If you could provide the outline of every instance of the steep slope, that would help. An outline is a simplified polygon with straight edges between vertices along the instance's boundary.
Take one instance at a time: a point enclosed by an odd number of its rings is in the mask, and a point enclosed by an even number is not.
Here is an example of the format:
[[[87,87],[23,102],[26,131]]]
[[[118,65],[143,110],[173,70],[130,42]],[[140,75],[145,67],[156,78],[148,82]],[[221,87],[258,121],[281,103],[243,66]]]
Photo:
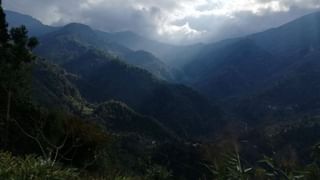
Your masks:
[[[310,14],[302,17],[298,19],[274,29],[268,30],[264,32],[255,34],[247,37],[258,43],[257,44],[261,47],[276,55],[287,57],[292,54],[297,55],[303,55],[307,51],[311,51],[320,47],[320,12]]]
[[[55,63],[62,64],[66,63],[71,58],[77,57],[79,52],[84,51],[89,48],[95,48],[121,58],[124,61],[130,64],[147,70],[155,75],[160,78],[168,80],[174,80],[174,76],[171,72],[170,68],[158,59],[151,54],[147,52],[138,51],[138,52],[133,51],[125,47],[110,41],[108,39],[101,36],[89,27],[81,24],[72,23],[63,27],[57,31],[48,34],[40,38],[41,44],[37,51],[38,54],[50,60]]]
[[[113,132],[119,134],[131,134],[140,135],[147,138],[151,138],[157,140],[174,140],[177,136],[156,120],[156,119],[145,116],[138,113],[133,110],[125,104],[120,102],[114,101],[109,101],[101,104],[94,110],[93,114],[98,117],[98,121],[102,123],[106,127],[109,132]]]
[[[194,77],[192,84],[202,92],[211,98],[217,98],[221,99],[250,94],[265,85],[265,84],[272,74],[276,72],[281,65],[281,60],[257,46],[253,41],[247,39],[243,39],[234,43],[221,46],[215,47],[189,65],[185,69],[188,74]]]
[[[265,119],[281,119],[288,120],[297,119],[306,116],[317,116],[320,112],[320,70],[320,63],[318,59],[320,55],[320,50],[317,54],[313,53],[305,57],[298,63],[292,66],[285,76],[279,79],[271,86],[267,86],[264,90],[257,92],[250,98],[245,98],[236,105],[236,110],[244,119],[252,120]]]
[[[34,102],[41,107],[49,109],[60,109],[71,113],[75,113],[79,116],[84,116],[94,121],[98,122],[110,132],[120,135],[125,135],[132,134],[153,140],[172,140],[178,138],[175,134],[169,130],[156,119],[139,114],[122,102],[116,101],[103,102],[102,104],[88,104],[85,99],[84,100],[76,87],[70,80],[77,78],[76,75],[67,72],[63,69],[44,60],[37,60],[34,65],[33,70],[33,84],[32,89]]]
[[[315,13],[303,17],[277,28],[242,38],[228,40],[206,46],[195,56],[193,61],[185,66],[185,70],[192,79],[192,84],[209,97],[224,100],[231,97],[242,98],[258,93],[273,86],[275,82],[279,82],[288,76],[295,76],[293,69],[304,64],[306,59],[318,59],[320,46],[320,13]]]
[[[320,34],[320,13],[315,13],[303,17],[277,28],[249,36],[246,38],[255,44],[259,48],[272,56],[265,56],[271,64],[267,64],[261,67],[257,66],[257,63],[249,62],[243,65],[259,71],[250,75],[237,65],[238,74],[226,80],[226,76],[223,76],[225,80],[223,83],[218,85],[212,82],[212,77],[206,81],[196,80],[201,86],[206,85],[203,91],[206,92],[210,91],[208,95],[212,96],[218,93],[215,91],[220,89],[226,83],[237,81],[238,85],[232,88],[236,98],[232,99],[226,100],[227,107],[237,114],[235,116],[245,121],[255,122],[268,122],[272,120],[276,123],[281,120],[293,120],[308,116],[318,116],[320,108],[319,79],[320,75],[319,68],[320,48],[319,44]],[[244,83],[253,78],[258,78],[253,82],[262,83],[262,85],[250,84],[244,94],[235,94],[242,91],[238,87],[244,87]],[[202,68],[200,72],[207,72],[211,75],[216,73],[203,68],[207,66],[214,67],[214,63],[210,62],[204,66],[200,60],[199,65]],[[226,50],[230,50],[230,45],[221,48],[217,53],[213,48],[209,51],[213,53],[212,57]],[[239,73],[245,73],[251,76],[244,79],[239,79]],[[264,78],[259,76],[262,72],[266,72]],[[231,57],[235,54],[230,51],[228,57]],[[225,69],[224,66],[218,66],[219,69]],[[222,47],[220,42],[216,47]],[[222,94],[222,99],[227,97]],[[226,62],[229,58],[223,58]],[[274,69],[274,71],[266,71],[266,70]],[[224,79],[220,77],[212,76],[220,79]],[[246,52],[245,56],[250,57]],[[232,46],[236,43],[232,42]],[[245,46],[237,48],[240,49]]]
[[[38,20],[33,18],[33,17],[15,12],[11,11],[5,11],[8,23],[9,22],[9,27],[17,27],[23,25],[25,25],[26,26],[28,30],[30,35],[35,36],[40,36],[50,32],[54,31],[58,29],[57,27],[47,26],[43,24]]]
[[[46,61],[38,59],[35,63],[33,69],[33,84],[32,88],[33,96],[34,101],[43,106],[49,108],[60,108],[67,109],[70,111],[80,111],[80,109],[86,106],[86,102],[82,98],[78,90],[68,79],[73,77],[73,75],[67,72],[63,69],[55,65],[53,65]]]
[[[194,45],[184,52],[184,48],[154,41],[142,37],[130,32],[109,33],[100,31],[94,31],[87,26],[80,24],[73,23],[65,27],[55,27],[43,25],[40,21],[30,16],[11,11],[6,11],[9,23],[12,28],[24,24],[30,32],[29,34],[40,37],[52,32],[57,31],[64,28],[64,32],[71,36],[75,36],[72,38],[68,38],[76,41],[75,44],[84,45],[82,44],[93,46],[100,49],[120,57],[128,63],[148,70],[158,77],[168,80],[174,80],[181,81],[184,77],[183,72],[171,67],[173,67],[180,62],[185,62],[185,58],[189,56],[192,51],[196,49]],[[63,46],[63,38],[58,40],[57,47],[61,47],[62,52],[72,50],[72,47],[67,47]],[[52,59],[49,49],[43,48],[40,47],[41,51],[45,53]],[[44,37],[43,36],[42,40],[52,41]],[[64,33],[59,33],[55,36],[62,36]],[[167,60],[165,64],[162,60]],[[76,32],[81,30],[83,33]],[[156,57],[151,54],[152,52]],[[160,54],[160,52],[165,52]]]
[[[89,101],[93,103],[99,103],[111,100],[123,101],[138,112],[158,119],[161,123],[181,136],[192,136],[210,133],[219,123],[220,117],[220,113],[218,109],[213,106],[197,93],[185,86],[170,84],[164,81],[159,80],[146,71],[135,67],[130,66],[104,53],[93,50],[88,50],[81,55],[63,66],[70,72],[79,76],[74,81],[83,96]]]

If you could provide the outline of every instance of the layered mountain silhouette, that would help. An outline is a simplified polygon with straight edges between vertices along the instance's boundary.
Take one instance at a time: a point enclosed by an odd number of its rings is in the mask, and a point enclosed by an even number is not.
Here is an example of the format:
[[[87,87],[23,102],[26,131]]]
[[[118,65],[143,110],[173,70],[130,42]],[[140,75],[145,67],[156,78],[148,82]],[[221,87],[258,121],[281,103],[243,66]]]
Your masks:
[[[168,66],[152,54],[142,50],[132,50],[114,41],[114,37],[106,36],[104,32],[96,31],[85,25],[77,23],[72,23],[62,27],[53,27],[44,25],[39,21],[29,16],[9,11],[7,13],[10,26],[14,27],[24,25],[28,28],[31,34],[39,37],[41,44],[37,51],[42,56],[57,63],[62,63],[69,59],[66,57],[60,57],[65,51],[68,54],[76,53],[73,48],[77,49],[77,46],[81,46],[94,48],[102,50],[120,58],[124,61],[135,66],[145,69],[162,79],[173,81],[180,78],[181,71],[180,73],[175,69]],[[56,54],[51,51],[51,47],[62,52],[60,54]],[[55,57],[50,57],[53,53]],[[116,38],[117,34],[115,34]]]
[[[288,114],[297,115],[298,112],[304,114],[312,113],[315,114],[319,109],[318,103],[319,71],[318,72],[320,53],[320,13],[314,13],[300,18],[294,21],[276,28],[242,38],[232,39],[213,44],[209,44],[199,53],[195,56],[193,61],[185,66],[185,70],[193,79],[190,83],[209,98],[214,99],[219,99],[229,104],[236,104],[240,108],[239,112],[245,112],[255,114],[255,119],[260,119],[268,114],[279,114],[286,112],[282,117]],[[237,104],[237,99],[246,104]]]
[[[7,15],[16,17],[12,24],[17,25],[20,18],[39,35],[41,44],[36,51],[39,55],[64,68],[77,77],[70,80],[79,91],[81,95],[91,103],[100,103],[113,99],[124,102],[137,111],[161,119],[166,119],[169,126],[179,126],[184,122],[190,122],[196,119],[207,119],[211,107],[207,101],[195,92],[184,86],[167,83],[163,80],[174,81],[178,79],[185,84],[194,88],[204,95],[212,102],[220,101],[230,112],[241,112],[242,116],[257,120],[261,114],[276,114],[280,112],[305,114],[311,113],[316,114],[319,106],[316,100],[320,98],[317,92],[319,75],[318,71],[320,50],[320,13],[311,14],[279,27],[244,37],[226,40],[217,43],[207,44],[198,44],[187,46],[178,46],[154,41],[131,32],[121,32],[111,33],[94,30],[85,25],[74,23],[58,28],[51,28],[30,17],[10,12]],[[184,121],[179,117],[186,112],[197,112],[193,115],[186,115]],[[162,62],[178,67],[184,72],[177,71]],[[195,107],[194,103],[200,105]],[[172,116],[173,111],[176,116]],[[180,134],[184,130],[180,129]]]
[[[43,162],[49,162],[55,173],[61,168],[73,167],[67,173],[77,172],[85,178],[104,176],[109,179],[238,179],[243,177],[247,179],[287,179],[294,178],[319,179],[320,79],[320,12],[310,14],[278,27],[255,34],[214,43],[179,46],[159,42],[132,32],[103,32],[79,23],[72,23],[59,27],[48,26],[29,16],[13,12],[6,11],[10,28],[24,24],[28,29],[30,34],[36,36],[40,43],[34,51],[36,57],[30,52],[35,41],[24,35],[23,30],[12,35],[1,47],[2,69],[1,78],[4,82],[0,88],[2,107],[0,113],[4,135],[0,140],[3,148],[15,154],[23,156],[20,160],[32,163],[35,156],[24,156],[30,154],[48,156],[48,160],[35,159],[42,169]],[[11,154],[0,153],[9,162],[15,162],[19,158],[11,158]],[[20,162],[8,165],[13,171]],[[28,86],[32,70],[32,88]],[[30,63],[21,63],[22,58],[28,59]],[[21,35],[22,39],[16,39],[15,35]],[[32,90],[32,101],[28,90]]]
[[[50,105],[70,104],[71,108],[84,114],[95,112],[95,106],[113,100],[119,102],[123,102],[143,116],[150,116],[149,120],[156,121],[174,134],[181,137],[188,137],[201,136],[207,134],[211,134],[221,121],[221,114],[220,109],[213,105],[197,92],[186,86],[172,83],[174,78],[170,71],[170,68],[150,53],[141,50],[135,51],[111,41],[92,29],[88,26],[76,23],[72,23],[45,34],[39,36],[40,43],[39,47],[35,50],[39,56],[46,59],[39,66],[35,68],[35,86],[42,88],[37,88],[36,95],[41,103],[48,104],[55,102]],[[137,123],[144,127],[143,123],[137,120]],[[135,118],[140,117],[135,115]]]

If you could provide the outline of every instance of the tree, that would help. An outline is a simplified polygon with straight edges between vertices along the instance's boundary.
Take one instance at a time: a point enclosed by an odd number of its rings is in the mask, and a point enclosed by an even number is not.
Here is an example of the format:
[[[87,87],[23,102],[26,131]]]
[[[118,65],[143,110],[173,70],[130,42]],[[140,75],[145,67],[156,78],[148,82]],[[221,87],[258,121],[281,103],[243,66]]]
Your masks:
[[[10,117],[11,113],[12,99],[17,100],[21,92],[25,92],[27,88],[26,76],[32,73],[27,73],[31,63],[36,57],[30,52],[37,46],[38,42],[36,38],[29,38],[27,29],[23,26],[16,28],[12,28],[9,34],[8,30],[4,12],[2,6],[0,6],[0,92],[2,96],[6,96],[5,101],[6,110],[5,122],[3,122],[5,131],[3,140],[4,140],[5,147],[8,140],[8,134]]]
[[[4,12],[2,8],[2,4],[1,0],[0,1],[0,7],[1,5],[0,10],[0,46],[1,46],[6,43],[7,43],[8,39],[9,39],[9,35],[7,30],[8,24],[6,23],[5,16]]]

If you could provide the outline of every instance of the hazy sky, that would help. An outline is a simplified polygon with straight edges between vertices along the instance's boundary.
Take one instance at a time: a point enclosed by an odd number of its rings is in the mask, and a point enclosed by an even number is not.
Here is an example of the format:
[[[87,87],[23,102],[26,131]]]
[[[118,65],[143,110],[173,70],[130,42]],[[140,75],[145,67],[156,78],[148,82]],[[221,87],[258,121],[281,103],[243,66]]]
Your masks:
[[[70,22],[78,22],[88,24],[94,28],[109,31],[122,31],[129,30],[145,36],[166,42],[175,43],[183,43],[215,41],[236,36],[247,34],[263,30],[280,25],[305,14],[320,10],[320,0],[3,0],[4,8],[30,15],[49,25],[63,25]]]

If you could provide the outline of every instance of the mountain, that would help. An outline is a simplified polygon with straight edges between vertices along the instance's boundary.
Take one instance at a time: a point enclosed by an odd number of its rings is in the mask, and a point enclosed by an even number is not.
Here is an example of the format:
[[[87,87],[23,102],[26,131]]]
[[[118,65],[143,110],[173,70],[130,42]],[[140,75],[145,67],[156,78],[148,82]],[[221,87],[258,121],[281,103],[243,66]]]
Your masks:
[[[307,61],[314,60],[319,58],[320,24],[320,13],[315,13],[303,17],[277,28],[245,37],[223,41],[218,43],[208,45],[204,48],[194,57],[192,62],[185,66],[186,73],[192,78],[190,83],[202,92],[206,94],[208,98],[226,100],[230,98],[242,98],[258,94],[271,87],[277,82],[282,81],[290,76],[293,77],[301,76],[294,69],[302,66]],[[314,82],[316,79],[312,79]]]
[[[76,23],[72,23],[65,26],[56,31],[45,35],[40,38],[41,44],[36,51],[40,55],[55,63],[62,64],[67,63],[70,58],[78,57],[78,52],[84,51],[89,48],[95,48],[121,58],[125,62],[130,64],[147,70],[152,73],[156,76],[163,79],[171,81],[175,80],[174,79],[174,75],[171,70],[171,68],[165,64],[160,60],[149,53],[144,51],[133,51],[125,47],[110,41],[106,38],[102,37],[88,26]]]
[[[21,25],[25,25],[29,31],[29,35],[39,36],[42,45],[46,44],[47,46],[47,41],[53,42],[50,45],[56,43],[55,48],[61,48],[61,52],[72,52],[72,48],[77,48],[75,47],[66,47],[62,44],[64,43],[62,39],[70,41],[75,41],[73,45],[77,44],[87,46],[91,46],[105,51],[121,58],[128,63],[145,69],[151,72],[158,77],[164,79],[172,81],[175,80],[175,77],[181,75],[174,69],[170,67],[154,56],[150,53],[144,50],[135,51],[115,42],[108,37],[102,32],[93,30],[88,26],[81,24],[76,23],[72,23],[63,27],[56,27],[48,26],[43,24],[38,20],[30,16],[18,13],[11,11],[6,11],[7,18],[9,23],[10,27],[16,27]],[[40,46],[38,52],[44,52],[39,54],[49,59],[55,61],[55,63],[61,63],[56,59],[63,59],[66,57],[60,58],[61,57],[54,59],[50,54],[50,49],[46,49],[47,47]]]
[[[305,117],[317,117],[320,112],[320,96],[319,92],[320,82],[320,64],[318,60],[320,55],[320,51],[317,53],[313,53],[300,60],[297,64],[291,66],[287,73],[283,77],[276,80],[271,86],[267,86],[262,90],[255,93],[249,98],[242,99],[236,106],[235,111],[244,119],[252,121],[260,121],[274,119],[278,121],[283,120],[293,120]]]
[[[50,177],[58,179],[91,179],[103,177],[107,179],[252,179],[319,179],[320,147],[319,143],[320,127],[320,79],[319,12],[301,18],[277,28],[245,37],[226,40],[215,44],[178,47],[160,43],[143,38],[129,32],[110,34],[96,31],[85,25],[73,23],[46,33],[40,36],[40,47],[36,50],[39,55],[48,59],[35,58],[28,47],[29,38],[22,33],[18,41],[13,35],[0,46],[0,77],[2,81],[0,91],[0,128],[2,133],[0,147],[4,153],[0,153],[0,166],[4,179],[22,177],[44,179]],[[207,98],[191,88],[165,80],[171,77],[165,64],[146,50],[145,44],[134,44],[148,40],[150,51],[158,45],[158,50],[172,53],[181,64],[189,77],[183,81],[192,86],[209,98]],[[226,115],[217,107],[216,102],[227,111]],[[33,85],[29,90],[31,69]],[[33,100],[30,100],[29,91],[32,90]],[[172,50],[164,49],[172,46]]]
[[[89,36],[92,31],[89,27],[76,24],[72,24],[58,31],[50,33],[40,39],[42,44],[37,50],[38,54],[43,54],[42,57],[48,58],[50,62],[54,62],[65,69],[65,72],[52,69],[57,73],[45,75],[38,70],[36,71],[39,76],[39,81],[47,86],[40,89],[39,96],[44,92],[48,93],[47,98],[41,97],[48,103],[51,97],[66,97],[66,99],[74,100],[68,95],[69,89],[66,93],[59,92],[67,90],[63,85],[71,84],[79,93],[84,100],[91,104],[99,104],[107,101],[114,100],[126,103],[130,107],[139,113],[156,119],[167,128],[181,137],[191,137],[209,134],[216,128],[221,119],[220,110],[196,92],[185,86],[172,84],[159,79],[147,71],[128,64],[113,55],[101,50],[97,49],[92,44],[100,42],[94,41],[95,35]],[[77,110],[92,111],[92,107],[87,107],[86,103],[81,103]],[[56,93],[49,93],[52,91],[47,91],[48,86]],[[61,75],[64,83],[59,84]],[[35,87],[44,87],[38,83]],[[52,77],[56,77],[55,81]],[[87,44],[82,42],[88,42]]]
[[[185,73],[192,77],[189,83],[209,98],[215,100],[220,100],[224,108],[228,110],[232,118],[250,123],[252,125],[256,125],[263,126],[270,123],[277,124],[283,121],[294,121],[304,119],[307,117],[318,117],[320,110],[320,106],[319,102],[320,98],[319,90],[320,80],[320,65],[319,61],[320,55],[320,13],[317,12],[300,18],[276,28],[259,33],[240,38],[227,40],[217,43],[208,45],[204,48],[195,56],[193,61],[184,67]]]
[[[68,31],[70,33],[87,29],[88,31],[78,35],[82,37],[84,41],[90,41],[88,42],[80,42],[83,43],[93,45],[115,55],[120,57],[128,63],[146,69],[162,79],[178,81],[183,81],[185,77],[183,72],[179,68],[181,64],[185,64],[188,60],[185,60],[199,50],[202,45],[178,46],[162,43],[148,39],[131,32],[120,32],[110,33],[91,29],[88,26],[76,23],[72,23],[64,27],[62,31]],[[60,30],[61,27],[55,27],[44,25],[38,20],[30,16],[11,11],[6,11],[9,23],[12,28],[24,24],[30,32],[29,34],[40,37],[44,36],[52,32]],[[94,38],[92,34],[96,34]]]
[[[150,52],[162,60],[167,64],[174,67],[179,68],[183,65],[187,63],[190,57],[197,53],[200,49],[204,47],[204,44],[197,44],[181,46],[164,43],[149,39],[141,36],[130,31],[126,31],[122,32],[109,33],[105,32],[98,32],[107,38],[111,41],[115,42],[136,51],[141,50]]]
[[[281,56],[287,57],[291,55],[303,55],[308,52],[319,48],[320,44],[320,12],[315,12],[317,13],[310,14],[297,19],[291,22],[274,29],[268,30],[264,32],[255,34],[247,37],[255,41],[258,45],[272,53],[276,55]]]
[[[39,59],[35,61],[33,68],[33,83],[32,96],[35,103],[39,106],[49,109],[62,109],[69,112],[88,117],[93,121],[98,122],[110,132],[126,135],[131,134],[139,135],[145,138],[164,141],[165,140],[172,140],[178,138],[175,134],[157,120],[138,113],[129,107],[124,103],[117,101],[110,101],[99,104],[89,104],[82,96],[76,86],[72,83],[72,79],[77,78],[75,74],[69,73],[62,68],[45,60]]]
[[[39,37],[40,43],[39,47],[35,50],[37,54],[50,61],[48,63],[43,63],[39,61],[34,71],[34,87],[37,87],[34,92],[36,101],[40,104],[54,107],[64,105],[75,111],[93,111],[89,104],[102,103],[113,99],[127,104],[139,113],[156,118],[167,127],[181,136],[190,136],[197,135],[208,132],[216,125],[216,120],[220,120],[219,113],[215,114],[218,110],[197,93],[189,88],[180,85],[176,85],[157,79],[157,75],[162,79],[173,79],[168,67],[158,59],[148,52],[142,51],[134,51],[110,41],[106,38],[102,37],[88,26],[73,23],[44,34]],[[20,15],[37,25],[32,27],[42,26],[42,24],[28,16]],[[150,71],[148,72],[137,67],[141,67]],[[194,127],[199,125],[199,129]],[[16,15],[8,13],[11,16]],[[31,27],[32,23],[28,23]]]
[[[78,75],[78,79],[74,79],[73,83],[77,85],[78,89],[85,99],[92,103],[102,103],[106,101],[113,100],[124,102],[138,112],[156,118],[163,124],[181,136],[191,136],[209,133],[213,129],[220,123],[221,118],[219,109],[211,104],[204,98],[196,92],[185,86],[172,84],[158,79],[147,71],[128,65],[109,55],[95,50],[88,50],[78,57],[66,64],[64,66],[68,72]]]
[[[295,119],[307,116],[316,116],[319,114],[320,106],[319,102],[320,94],[318,93],[320,81],[319,82],[320,73],[319,69],[320,65],[319,61],[320,55],[320,13],[316,12],[302,17],[280,27],[249,36],[249,38],[253,40],[261,47],[282,59],[285,65],[273,76],[272,81],[274,83],[267,86],[262,90],[255,93],[251,98],[244,100],[246,103],[238,106],[244,105],[248,102],[249,108],[252,113],[254,111],[261,116],[272,116],[278,119],[289,119],[288,117]],[[252,114],[253,118],[257,118],[257,117]],[[269,41],[273,38],[273,42]]]
[[[161,141],[168,140],[174,140],[177,136],[157,120],[153,118],[142,115],[136,112],[125,104],[121,102],[113,101],[109,101],[99,105],[93,112],[94,115],[98,117],[98,121],[106,127],[109,132],[113,132],[119,134],[133,134],[140,135],[146,138],[150,138]]]
[[[40,36],[45,34],[57,30],[55,29],[59,29],[56,27],[48,26],[43,24],[38,20],[30,16],[7,10],[6,12],[5,10],[7,20],[9,23],[9,27],[17,27],[23,25],[25,25],[26,26],[28,30],[30,35],[35,36]]]
[[[172,45],[167,44],[148,39],[141,36],[130,31],[118,32],[111,33],[105,32],[101,32],[101,31],[97,33],[99,33],[109,39],[109,40],[117,43],[127,47],[133,50],[143,50],[151,52],[156,55],[156,56],[161,57],[161,53],[165,48],[165,51],[169,51],[171,49],[175,47]]]
[[[212,49],[206,54],[187,66],[185,69],[188,74],[196,78],[193,79],[195,87],[208,96],[215,99],[220,98],[230,98],[236,96],[242,96],[246,94],[249,94],[255,91],[259,88],[265,85],[266,81],[269,79],[271,74],[275,73],[281,63],[280,59],[256,45],[255,43],[248,39],[244,39],[238,41],[235,43],[221,47]]]
[[[48,108],[58,108],[69,109],[69,111],[78,111],[82,108],[86,106],[86,101],[82,98],[80,93],[76,87],[68,80],[74,76],[63,69],[44,60],[38,59],[34,62],[33,73],[33,88],[32,92],[34,101],[38,104]]]

